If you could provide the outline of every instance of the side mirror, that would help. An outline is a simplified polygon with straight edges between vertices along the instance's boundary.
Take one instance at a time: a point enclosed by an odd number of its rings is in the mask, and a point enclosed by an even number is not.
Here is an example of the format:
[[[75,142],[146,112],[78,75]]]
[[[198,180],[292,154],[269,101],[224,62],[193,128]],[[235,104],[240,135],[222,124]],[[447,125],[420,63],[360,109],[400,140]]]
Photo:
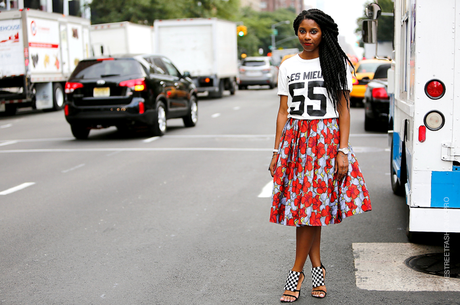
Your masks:
[[[365,15],[369,18],[375,20],[381,15],[381,8],[378,4],[374,3],[372,3],[368,5],[365,10]]]
[[[377,24],[376,20],[363,20],[362,27],[362,38],[364,43],[370,43],[374,44],[377,43]]]
[[[191,77],[191,75],[189,71],[184,71],[183,76],[184,78],[189,77]]]

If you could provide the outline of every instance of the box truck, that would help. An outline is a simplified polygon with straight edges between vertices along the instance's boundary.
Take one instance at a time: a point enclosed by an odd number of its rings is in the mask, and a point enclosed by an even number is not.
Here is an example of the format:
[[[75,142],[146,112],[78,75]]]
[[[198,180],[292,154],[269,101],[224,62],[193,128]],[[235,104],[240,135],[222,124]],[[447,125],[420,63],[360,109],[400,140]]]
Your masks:
[[[90,50],[90,40],[89,35],[90,21],[83,18],[52,13],[29,9],[20,10],[2,11],[0,15],[0,111],[12,115],[16,113],[17,108],[24,107],[32,107],[36,109],[52,109],[57,110],[62,108],[64,103],[64,86],[67,79],[80,60],[88,57]]]
[[[198,92],[208,92],[209,96],[214,97],[222,97],[224,90],[229,90],[231,94],[235,93],[238,73],[237,36],[236,23],[212,18],[204,19],[199,18],[195,19],[155,20],[154,25],[154,53],[166,56],[174,62],[179,70],[185,71],[189,72],[196,85]]]
[[[407,233],[410,240],[416,241],[424,238],[424,232],[445,233],[444,240],[448,242],[449,233],[460,233],[460,85],[458,81],[460,74],[460,58],[456,52],[460,47],[460,0],[447,0],[438,2],[429,0],[394,0],[394,55],[391,68],[388,72],[388,90],[390,102],[389,110],[390,170],[391,186],[394,193],[405,197],[408,221]],[[363,21],[363,42],[374,43],[378,40],[375,19],[380,15],[380,7],[374,2],[367,10],[371,19]]]
[[[90,34],[93,56],[107,55],[134,54],[149,54],[153,52],[153,38],[152,34],[153,30],[152,26],[131,23],[126,21],[123,22],[109,23],[93,25],[92,24]]]

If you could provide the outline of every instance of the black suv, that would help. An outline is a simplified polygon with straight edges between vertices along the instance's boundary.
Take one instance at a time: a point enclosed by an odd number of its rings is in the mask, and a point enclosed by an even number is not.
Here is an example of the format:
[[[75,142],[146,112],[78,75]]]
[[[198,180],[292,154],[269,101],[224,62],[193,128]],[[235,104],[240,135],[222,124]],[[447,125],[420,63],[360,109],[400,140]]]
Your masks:
[[[166,120],[172,118],[182,118],[185,126],[192,127],[196,125],[198,117],[197,92],[188,72],[180,73],[169,59],[163,56],[151,55],[128,56],[122,56],[88,59],[80,61],[65,86],[66,102],[64,110],[66,119],[71,126],[72,133],[76,139],[86,139],[91,129],[96,129],[115,126],[120,130],[127,130],[139,126],[146,126],[151,135],[162,136],[166,130]]]

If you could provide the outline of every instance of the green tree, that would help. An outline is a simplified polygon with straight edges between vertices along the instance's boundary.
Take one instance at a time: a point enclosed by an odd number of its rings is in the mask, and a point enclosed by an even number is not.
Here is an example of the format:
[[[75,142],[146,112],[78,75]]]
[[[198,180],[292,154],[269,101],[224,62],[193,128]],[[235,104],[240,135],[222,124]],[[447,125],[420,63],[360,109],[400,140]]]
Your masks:
[[[204,18],[215,17],[230,20],[237,18],[239,4],[239,0],[229,0],[225,1],[219,0],[177,0],[173,1],[153,0],[93,0],[89,6],[91,9],[91,20],[92,24],[128,21],[135,23],[145,23],[151,25],[155,19],[193,18]]]
[[[299,47],[298,40],[296,39],[288,39],[294,37],[294,31],[292,27],[292,21],[295,19],[296,15],[294,11],[290,9],[280,9],[274,12],[257,12],[247,7],[241,9],[240,16],[237,22],[241,22],[247,27],[248,33],[246,36],[238,38],[238,44],[239,52],[248,54],[250,56],[259,55],[258,51],[261,47],[266,55],[270,51],[271,41],[271,26],[276,23],[287,20],[291,22],[290,24],[285,24],[277,26],[278,35],[276,35],[276,40],[284,40],[284,42],[280,44],[276,44],[277,48],[292,48]]]
[[[378,19],[377,37],[378,41],[393,41],[394,37],[394,16],[380,16]],[[391,0],[379,0],[378,2],[383,12],[393,13],[394,7],[394,2]],[[357,19],[358,28],[356,29],[356,33],[361,33],[362,29],[362,21],[365,19],[369,19],[365,15],[365,8],[373,1],[369,1],[364,4],[363,11],[363,16]],[[362,48],[363,43],[361,39],[360,44]]]

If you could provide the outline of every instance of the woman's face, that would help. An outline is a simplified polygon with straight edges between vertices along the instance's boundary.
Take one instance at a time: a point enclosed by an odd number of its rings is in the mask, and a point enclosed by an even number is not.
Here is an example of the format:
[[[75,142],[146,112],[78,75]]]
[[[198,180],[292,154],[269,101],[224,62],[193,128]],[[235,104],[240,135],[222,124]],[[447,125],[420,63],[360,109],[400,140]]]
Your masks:
[[[308,19],[304,19],[300,24],[297,32],[299,41],[303,48],[303,54],[306,59],[310,59],[319,57],[319,46],[321,42],[322,38],[322,32],[318,24],[314,20]]]

